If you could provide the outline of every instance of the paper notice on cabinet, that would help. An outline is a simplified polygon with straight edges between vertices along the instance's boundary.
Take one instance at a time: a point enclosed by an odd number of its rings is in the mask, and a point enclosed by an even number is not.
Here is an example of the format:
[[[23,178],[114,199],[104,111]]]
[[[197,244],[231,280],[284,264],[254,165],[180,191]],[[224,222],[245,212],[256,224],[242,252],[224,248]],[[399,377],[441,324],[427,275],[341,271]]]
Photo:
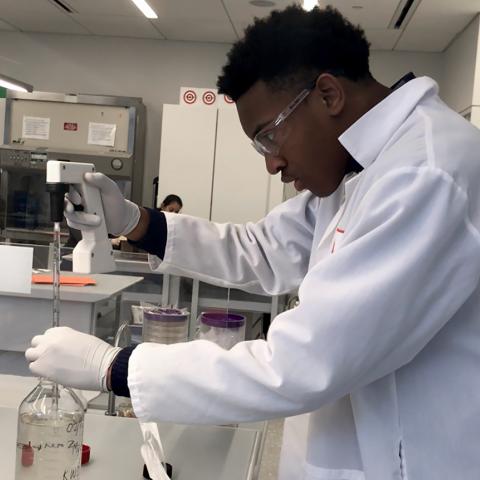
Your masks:
[[[115,142],[116,128],[117,128],[116,124],[97,123],[93,122],[89,122],[88,135],[88,144],[92,145],[96,145],[109,146],[113,147]]]
[[[49,140],[50,124],[50,118],[44,117],[39,117],[23,116],[22,138],[31,139]]]
[[[33,247],[24,247],[0,245],[0,265],[1,271],[5,273],[0,276],[0,292],[30,294],[31,292],[31,280],[33,260]]]

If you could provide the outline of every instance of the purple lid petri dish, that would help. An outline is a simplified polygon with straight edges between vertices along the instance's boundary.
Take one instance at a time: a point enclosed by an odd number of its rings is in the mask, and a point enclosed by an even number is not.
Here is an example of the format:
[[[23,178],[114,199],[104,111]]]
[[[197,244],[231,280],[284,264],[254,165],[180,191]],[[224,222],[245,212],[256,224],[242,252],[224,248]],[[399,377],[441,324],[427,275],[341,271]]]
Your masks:
[[[188,312],[183,311],[179,309],[165,308],[157,308],[153,309],[144,311],[144,319],[151,321],[174,322],[182,322],[187,320],[188,316]]]
[[[239,328],[243,326],[245,322],[245,318],[243,315],[231,313],[221,312],[204,312],[201,314],[200,321],[204,324],[212,327],[227,328]]]

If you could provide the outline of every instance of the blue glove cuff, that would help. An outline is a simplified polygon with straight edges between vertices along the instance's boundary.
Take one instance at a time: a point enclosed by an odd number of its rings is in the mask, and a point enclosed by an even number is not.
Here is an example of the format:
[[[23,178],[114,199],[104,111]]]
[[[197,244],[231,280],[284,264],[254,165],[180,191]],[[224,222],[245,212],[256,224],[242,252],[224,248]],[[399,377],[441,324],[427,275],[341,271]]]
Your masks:
[[[120,351],[113,362],[111,372],[111,388],[116,396],[130,397],[130,393],[128,385],[128,367],[129,359],[133,351],[137,345],[124,348]]]

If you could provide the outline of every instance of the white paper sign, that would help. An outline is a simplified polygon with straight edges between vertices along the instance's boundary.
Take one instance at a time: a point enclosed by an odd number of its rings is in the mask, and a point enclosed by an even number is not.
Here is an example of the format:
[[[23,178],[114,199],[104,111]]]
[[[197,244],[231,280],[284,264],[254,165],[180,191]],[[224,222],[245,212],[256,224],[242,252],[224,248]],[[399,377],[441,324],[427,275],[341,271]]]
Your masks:
[[[50,118],[43,117],[39,117],[23,116],[22,138],[32,139],[49,140],[50,124]]]
[[[97,123],[93,122],[89,122],[88,135],[88,144],[92,145],[96,145],[109,146],[113,147],[115,142],[116,128],[117,128],[116,124]]]
[[[31,283],[33,260],[33,247],[20,247],[16,246],[0,245],[0,292],[31,294]]]

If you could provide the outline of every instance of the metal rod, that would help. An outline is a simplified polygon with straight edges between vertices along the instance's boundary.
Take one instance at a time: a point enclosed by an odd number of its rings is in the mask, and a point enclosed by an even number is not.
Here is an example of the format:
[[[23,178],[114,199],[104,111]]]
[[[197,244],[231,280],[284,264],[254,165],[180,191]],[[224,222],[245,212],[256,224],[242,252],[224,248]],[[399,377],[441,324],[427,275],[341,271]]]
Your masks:
[[[54,226],[53,256],[53,319],[52,326],[57,328],[60,324],[60,258],[61,254],[60,233],[60,223],[55,221]]]
[[[60,323],[60,263],[61,259],[60,226],[60,222],[54,222],[53,260],[53,264],[52,268],[53,272],[53,314],[52,327],[59,327]],[[54,399],[54,408],[57,413],[58,411],[58,406],[59,394],[58,385],[56,382],[53,387]]]

